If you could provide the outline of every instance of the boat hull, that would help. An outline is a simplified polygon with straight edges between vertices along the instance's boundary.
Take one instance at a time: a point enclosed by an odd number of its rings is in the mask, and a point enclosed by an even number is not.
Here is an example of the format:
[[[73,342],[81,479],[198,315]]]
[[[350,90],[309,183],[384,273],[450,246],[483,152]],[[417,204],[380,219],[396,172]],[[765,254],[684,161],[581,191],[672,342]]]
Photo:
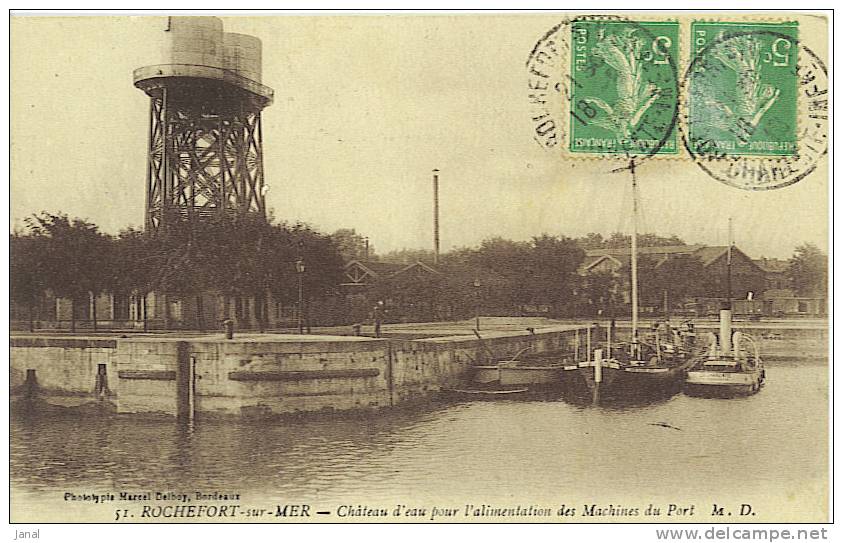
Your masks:
[[[612,387],[615,381],[622,373],[620,365],[612,361],[604,360],[601,363],[600,379],[598,382],[596,367],[597,361],[582,362],[578,364],[577,375],[578,381],[586,386],[588,390],[593,390],[599,386],[602,390]]]
[[[599,388],[601,394],[606,395],[630,397],[648,396],[678,392],[685,377],[686,371],[682,366],[668,367],[626,367],[613,362],[603,361],[601,382],[596,381],[594,362],[581,364],[577,372],[581,381],[591,391]]]
[[[532,388],[560,387],[563,381],[564,367],[560,365],[540,366],[522,366],[501,364],[492,366],[475,366],[472,381],[478,384],[489,384],[496,383],[503,387],[524,386]]]
[[[500,379],[500,368],[497,366],[473,366],[473,374],[471,377],[472,382],[482,384],[497,383]]]
[[[447,396],[460,399],[481,400],[490,400],[513,399],[522,397],[530,393],[529,389],[525,388],[501,389],[441,389],[441,393]]]
[[[757,393],[763,385],[764,379],[763,371],[759,370],[734,372],[725,372],[706,370],[696,370],[688,372],[684,387],[685,392],[691,395],[747,395]]]
[[[562,367],[552,366],[546,367],[502,367],[500,371],[500,384],[503,386],[515,386],[519,385],[534,386],[551,386],[561,384],[563,371]]]

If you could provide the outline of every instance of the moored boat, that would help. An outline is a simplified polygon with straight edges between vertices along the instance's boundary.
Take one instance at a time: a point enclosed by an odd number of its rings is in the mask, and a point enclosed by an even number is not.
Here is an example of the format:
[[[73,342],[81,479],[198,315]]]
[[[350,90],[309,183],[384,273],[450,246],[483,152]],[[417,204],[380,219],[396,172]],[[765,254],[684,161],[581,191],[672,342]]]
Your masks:
[[[641,341],[638,331],[638,278],[637,245],[638,199],[634,160],[629,167],[632,183],[632,226],[630,256],[631,342],[620,345],[612,345],[612,325],[608,330],[605,350],[598,348],[593,357],[589,354],[587,362],[580,365],[578,373],[591,391],[631,397],[678,391],[688,368],[695,363],[691,351],[692,345],[687,345],[679,332],[674,330],[666,323],[666,334],[661,338],[657,330],[652,342]]]
[[[615,348],[610,348],[604,357],[603,350],[598,349],[591,360],[578,364],[578,372],[582,379],[590,390],[598,389],[605,395],[639,396],[675,392],[679,389],[689,368],[696,363],[692,344],[670,345],[670,349],[665,349],[666,345],[656,343],[656,345],[641,342],[622,345]]]
[[[738,331],[733,332],[732,325],[731,251],[732,245],[732,220],[729,219],[729,250],[727,258],[727,274],[726,279],[727,295],[720,313],[720,323],[719,338],[710,332],[708,354],[697,367],[688,373],[685,383],[685,391],[690,394],[721,395],[752,394],[758,392],[765,382],[766,375],[757,342],[750,336]],[[747,344],[751,349],[746,349]]]
[[[719,342],[714,333],[710,334],[710,345],[708,355],[694,368],[688,372],[685,382],[685,392],[694,395],[746,395],[758,392],[765,382],[766,374],[756,341],[751,337],[739,331],[732,332],[731,323],[731,310],[723,309],[721,314]]]

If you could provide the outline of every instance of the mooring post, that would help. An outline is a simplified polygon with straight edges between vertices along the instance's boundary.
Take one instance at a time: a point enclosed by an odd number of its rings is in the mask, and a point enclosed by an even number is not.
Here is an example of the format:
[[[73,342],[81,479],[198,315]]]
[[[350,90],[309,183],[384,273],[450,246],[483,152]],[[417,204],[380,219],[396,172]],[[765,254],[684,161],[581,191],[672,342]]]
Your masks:
[[[579,361],[579,349],[580,345],[579,328],[575,329],[574,361],[576,363],[580,362]]]
[[[191,388],[191,366],[190,345],[187,341],[178,341],[177,346],[176,377],[176,415],[178,420],[183,421],[189,421],[190,415]]]
[[[387,360],[387,383],[389,395],[390,406],[394,406],[394,386],[393,363],[393,349],[392,342],[387,342],[387,351],[388,355]]]
[[[188,404],[188,420],[191,425],[194,423],[196,406],[196,359],[194,356],[190,356],[189,368],[188,391],[189,400]]]
[[[596,349],[594,352],[594,380],[596,384],[602,383],[602,349]]]
[[[109,394],[107,378],[107,364],[98,364],[97,372],[95,380],[95,394],[100,401]]]
[[[24,397],[28,400],[33,398],[37,395],[38,383],[37,384],[36,369],[26,369],[26,376],[24,386]]]

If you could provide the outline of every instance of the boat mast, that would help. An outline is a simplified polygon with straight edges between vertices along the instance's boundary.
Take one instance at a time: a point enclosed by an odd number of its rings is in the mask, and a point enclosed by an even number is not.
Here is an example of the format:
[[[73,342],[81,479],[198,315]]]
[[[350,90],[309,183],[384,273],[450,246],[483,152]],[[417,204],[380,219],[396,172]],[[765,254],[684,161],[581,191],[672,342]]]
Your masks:
[[[638,218],[637,191],[637,182],[635,174],[634,159],[631,159],[629,168],[632,176],[632,201],[633,205],[632,222],[631,251],[631,284],[632,320],[632,343],[636,345],[638,337],[637,333],[638,325],[638,295],[637,260],[637,235],[638,227],[637,222]]]
[[[727,300],[728,308],[732,309],[732,276],[731,272],[732,260],[733,232],[733,224],[732,217],[729,217],[728,224],[728,238],[727,261],[727,279],[726,283],[727,291]]]
[[[727,251],[727,274],[726,279],[727,297],[722,306],[720,312],[720,336],[719,340],[720,350],[720,355],[726,357],[732,354],[732,294],[731,279],[732,233],[732,219],[730,216],[729,221],[729,237]]]

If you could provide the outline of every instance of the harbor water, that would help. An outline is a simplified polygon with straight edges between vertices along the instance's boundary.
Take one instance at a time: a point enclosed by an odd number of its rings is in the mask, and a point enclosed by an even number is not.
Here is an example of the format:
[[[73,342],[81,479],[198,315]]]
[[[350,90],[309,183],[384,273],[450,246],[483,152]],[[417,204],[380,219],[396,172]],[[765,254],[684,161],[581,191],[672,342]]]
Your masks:
[[[158,492],[238,494],[241,506],[276,511],[276,504],[300,503],[331,514],[303,519],[268,517],[234,521],[344,520],[381,521],[426,520],[422,518],[373,518],[368,511],[400,506],[424,508],[459,507],[461,518],[435,518],[445,520],[596,522],[600,521],[828,521],[828,365],[823,361],[768,361],[766,386],[756,396],[722,399],[694,397],[679,394],[632,404],[604,403],[598,405],[561,395],[516,400],[435,402],[421,407],[380,411],[363,416],[269,420],[202,420],[190,429],[171,420],[84,413],[12,415],[11,426],[12,519],[18,521],[113,521],[120,502],[105,504],[66,499],[68,495]],[[483,507],[514,505],[553,509],[553,518],[467,518],[466,507]],[[694,508],[691,514],[665,516],[670,504]],[[642,514],[649,504],[661,508],[661,517],[645,518]],[[712,517],[713,507],[724,507],[733,517]],[[574,516],[555,516],[561,506],[572,507]],[[589,504],[596,504],[602,515],[584,515]],[[752,512],[739,517],[742,503],[750,505]]]

